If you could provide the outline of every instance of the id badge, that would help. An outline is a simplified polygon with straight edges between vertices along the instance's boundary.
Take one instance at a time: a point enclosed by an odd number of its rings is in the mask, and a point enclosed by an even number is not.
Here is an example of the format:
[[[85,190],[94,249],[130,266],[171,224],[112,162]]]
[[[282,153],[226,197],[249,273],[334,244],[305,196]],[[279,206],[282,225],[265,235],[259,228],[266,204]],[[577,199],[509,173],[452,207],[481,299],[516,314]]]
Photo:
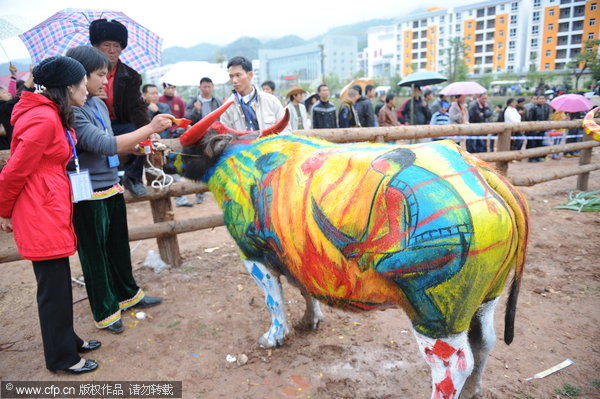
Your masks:
[[[111,168],[118,167],[119,165],[119,158],[117,154],[110,156],[107,157],[108,165],[108,167]]]
[[[91,183],[91,179],[89,174],[89,170],[81,170],[78,172],[68,172],[68,175],[71,182],[73,201],[74,203],[81,201],[88,200],[92,198],[93,191]]]

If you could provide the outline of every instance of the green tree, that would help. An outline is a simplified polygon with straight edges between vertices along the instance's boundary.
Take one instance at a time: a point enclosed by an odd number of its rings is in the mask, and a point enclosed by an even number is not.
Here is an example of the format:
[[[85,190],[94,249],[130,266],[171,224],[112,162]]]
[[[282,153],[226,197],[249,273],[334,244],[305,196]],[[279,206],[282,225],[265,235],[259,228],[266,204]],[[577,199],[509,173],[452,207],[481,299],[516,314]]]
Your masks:
[[[447,60],[446,75],[449,82],[453,82],[467,80],[469,69],[464,59],[467,47],[462,37],[455,37],[449,40],[449,46],[444,51]]]
[[[492,74],[486,73],[487,74],[483,74],[478,80],[478,81],[484,88],[489,89],[492,81],[493,81],[497,78]]]
[[[330,90],[331,96],[333,96],[339,93],[344,86],[344,84],[338,75],[332,72],[331,72],[324,77],[323,82],[328,86]]]
[[[587,40],[585,44],[584,49],[581,53],[573,58],[567,65],[567,67],[574,70],[575,74],[575,88],[577,91],[579,80],[584,73],[588,68],[592,76],[592,81],[600,80],[600,60],[598,57],[598,48],[600,45],[600,40]]]

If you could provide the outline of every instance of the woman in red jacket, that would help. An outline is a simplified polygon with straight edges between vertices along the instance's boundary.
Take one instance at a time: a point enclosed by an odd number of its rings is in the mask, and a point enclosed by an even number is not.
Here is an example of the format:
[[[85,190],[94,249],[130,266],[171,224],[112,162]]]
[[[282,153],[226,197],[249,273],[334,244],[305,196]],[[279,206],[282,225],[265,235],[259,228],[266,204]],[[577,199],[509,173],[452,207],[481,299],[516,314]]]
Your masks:
[[[14,127],[11,145],[11,156],[0,174],[0,229],[6,232],[13,231],[18,250],[24,258],[32,261],[38,287],[37,300],[46,366],[50,371],[64,371],[76,374],[92,371],[98,367],[98,362],[81,358],[78,354],[96,349],[101,345],[97,340],[84,341],[77,336],[73,327],[72,293],[69,258],[76,250],[76,239],[72,223],[71,185],[66,172],[66,165],[74,154],[73,105],[82,106],[86,99],[86,71],[80,63],[68,57],[58,56],[45,59],[33,69],[34,82],[46,88],[41,94],[24,92],[13,110],[11,123]]]

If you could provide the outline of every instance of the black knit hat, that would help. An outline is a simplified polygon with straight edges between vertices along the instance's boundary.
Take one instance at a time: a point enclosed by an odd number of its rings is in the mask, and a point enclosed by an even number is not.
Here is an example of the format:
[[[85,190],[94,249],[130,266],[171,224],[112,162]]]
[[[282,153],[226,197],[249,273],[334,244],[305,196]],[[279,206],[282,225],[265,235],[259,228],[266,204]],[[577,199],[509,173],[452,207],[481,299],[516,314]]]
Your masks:
[[[128,42],[128,32],[126,26],[115,20],[108,21],[105,19],[99,19],[91,22],[89,29],[89,35],[91,44],[95,46],[104,41],[115,41],[121,44],[122,49],[126,49]]]
[[[78,83],[86,76],[86,71],[80,62],[72,58],[64,56],[54,56],[42,60],[32,71],[34,83],[50,88],[64,87]]]

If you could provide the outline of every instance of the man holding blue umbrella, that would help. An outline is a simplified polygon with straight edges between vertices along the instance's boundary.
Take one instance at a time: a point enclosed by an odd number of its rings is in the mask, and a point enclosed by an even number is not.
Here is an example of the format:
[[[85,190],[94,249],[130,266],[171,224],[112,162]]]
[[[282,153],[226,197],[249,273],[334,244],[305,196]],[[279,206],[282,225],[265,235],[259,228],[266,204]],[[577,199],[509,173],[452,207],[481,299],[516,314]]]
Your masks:
[[[146,125],[150,122],[147,112],[147,107],[142,98],[140,90],[142,79],[139,73],[127,65],[121,62],[119,58],[123,49],[127,48],[128,36],[127,28],[121,23],[115,20],[97,19],[90,24],[89,31],[90,42],[109,58],[111,65],[111,70],[108,76],[108,83],[105,88],[106,94],[105,102],[108,108],[113,132],[117,135],[131,132]],[[139,197],[146,194],[146,189],[142,181],[144,156],[129,155],[124,167],[125,174],[123,184],[134,196]]]

